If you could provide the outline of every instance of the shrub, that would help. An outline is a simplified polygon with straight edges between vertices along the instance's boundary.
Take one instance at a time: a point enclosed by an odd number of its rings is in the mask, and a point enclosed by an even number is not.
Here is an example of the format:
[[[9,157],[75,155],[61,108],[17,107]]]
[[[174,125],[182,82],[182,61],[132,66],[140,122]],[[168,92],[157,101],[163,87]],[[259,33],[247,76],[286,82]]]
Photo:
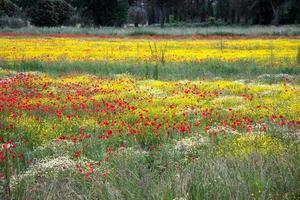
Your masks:
[[[69,19],[73,11],[74,10],[72,6],[65,1],[63,0],[39,0],[36,5],[31,11],[31,21],[33,25],[40,26],[40,27],[45,26],[49,27],[54,26],[58,26],[63,25],[63,23]]]
[[[211,25],[215,25],[216,23],[216,18],[214,17],[209,17],[208,20],[208,24]]]
[[[19,28],[27,26],[27,22],[21,18],[15,17],[2,16],[1,18],[0,16],[0,27],[17,28]]]
[[[72,14],[64,23],[64,25],[69,26],[76,26],[80,24],[80,27],[83,21],[82,18],[79,13],[75,12],[77,13]]]
[[[0,16],[7,16],[11,17],[16,15],[20,10],[20,8],[15,4],[9,0],[0,0]]]
[[[86,8],[79,8],[77,6],[76,11],[77,12],[72,12],[72,13],[68,20],[67,19],[64,23],[65,26],[82,27],[91,27],[95,24],[94,23],[92,16],[89,14],[92,14],[87,12]]]
[[[138,27],[138,24],[146,24],[147,20],[147,13],[143,8],[135,6],[133,6],[129,8],[128,13],[129,23],[132,23],[136,26],[134,27]]]

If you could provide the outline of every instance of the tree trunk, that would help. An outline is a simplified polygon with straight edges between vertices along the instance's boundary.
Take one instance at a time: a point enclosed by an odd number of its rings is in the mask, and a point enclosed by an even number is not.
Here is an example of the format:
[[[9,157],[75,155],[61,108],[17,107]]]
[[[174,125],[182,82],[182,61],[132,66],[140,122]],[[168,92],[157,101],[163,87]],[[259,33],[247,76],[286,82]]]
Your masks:
[[[174,21],[178,21],[178,10],[179,9],[175,8],[174,13]]]
[[[154,23],[155,23],[155,11],[152,7],[151,9],[148,9],[148,24],[150,25]]]
[[[165,16],[167,24],[168,23],[170,23],[170,11],[168,10]]]
[[[271,0],[270,4],[271,2],[271,6],[273,11],[273,17],[272,24],[278,26],[279,24],[279,6],[275,6]]]
[[[134,26],[137,27],[138,27],[138,23],[134,23]]]
[[[240,20],[240,15],[239,17],[238,9],[235,9],[234,17],[235,16],[234,22],[235,24],[239,24]]]
[[[160,27],[163,28],[164,28],[165,22],[165,10],[163,6],[160,6],[159,9],[159,14],[160,12],[159,17]]]
[[[280,25],[279,24],[279,9],[277,8],[273,14],[274,18],[273,16],[273,20],[272,24],[276,26]]]

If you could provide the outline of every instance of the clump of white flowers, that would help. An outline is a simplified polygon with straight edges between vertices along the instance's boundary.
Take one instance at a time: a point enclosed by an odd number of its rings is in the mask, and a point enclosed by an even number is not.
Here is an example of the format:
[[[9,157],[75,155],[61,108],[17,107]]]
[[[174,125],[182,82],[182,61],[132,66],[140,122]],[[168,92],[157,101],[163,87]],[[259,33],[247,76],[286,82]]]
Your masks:
[[[177,141],[174,148],[179,151],[185,153],[191,153],[196,149],[207,144],[208,144],[209,141],[208,138],[203,137],[199,136],[195,137],[193,137],[185,138],[181,140]]]
[[[67,140],[60,141],[58,142],[54,140],[42,146],[37,147],[34,152],[39,154],[39,153],[43,152],[48,154],[52,154],[56,156],[56,157],[60,156],[64,156],[68,154],[68,151],[66,151],[66,147],[70,147],[74,145],[71,141]]]
[[[280,134],[284,139],[292,141],[292,142],[298,144],[296,143],[300,143],[300,130],[291,130],[286,127],[281,127],[277,129],[278,133],[280,133]]]
[[[259,76],[258,75],[258,80],[263,81],[272,81],[270,80],[279,81],[293,81],[295,79],[292,75],[286,74],[277,74],[273,75],[269,74],[263,74]]]
[[[83,157],[77,160],[73,160],[68,156],[60,156],[53,158],[43,158],[45,159],[35,161],[31,166],[29,166],[28,170],[21,174],[12,177],[10,183],[12,188],[14,187],[23,180],[33,179],[50,176],[51,175],[56,175],[62,172],[74,172],[78,173],[79,172],[83,174],[88,174],[95,173],[100,174],[108,171],[105,165],[100,165],[99,162]]]
[[[75,169],[76,163],[76,162],[71,159],[67,156],[62,156],[55,158],[51,159],[47,158],[40,160],[31,165],[28,170],[23,173],[18,175],[11,178],[11,187],[13,187],[22,180],[29,178],[40,176],[45,176],[50,173],[53,172],[58,173],[56,172],[66,171],[71,169]]]
[[[292,138],[295,143],[300,143],[300,130],[298,130],[294,132],[288,132],[290,133],[286,134],[286,137],[291,138]]]
[[[144,156],[148,154],[148,152],[144,150],[136,148],[129,147],[127,148],[120,148],[117,153],[118,154],[124,156]]]
[[[286,74],[276,74],[275,76],[277,79],[290,81],[291,80],[294,78],[292,75]]]
[[[187,198],[181,197],[177,197],[172,200],[187,200]]]
[[[242,133],[240,133],[236,130],[228,126],[212,126],[207,132],[207,133],[212,134],[226,134],[235,135],[239,135]]]

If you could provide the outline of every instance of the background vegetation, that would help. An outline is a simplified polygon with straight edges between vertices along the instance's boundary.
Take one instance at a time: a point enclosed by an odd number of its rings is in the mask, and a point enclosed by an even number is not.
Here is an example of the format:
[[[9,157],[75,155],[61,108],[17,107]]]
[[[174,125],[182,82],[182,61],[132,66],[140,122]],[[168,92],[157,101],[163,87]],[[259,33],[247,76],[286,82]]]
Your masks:
[[[183,22],[187,23],[198,23],[202,25],[215,25],[238,24],[248,25],[259,24],[267,25],[271,24],[275,25],[284,24],[296,24],[300,22],[300,8],[298,0],[195,0],[193,1],[187,0],[89,0],[10,0],[0,0],[0,16],[7,16],[11,18],[20,18],[37,26],[55,26],[66,25],[73,26],[77,25],[86,26],[121,26],[129,22],[137,26],[146,22],[149,24],[160,24],[160,27],[165,27],[165,22],[175,25]]]

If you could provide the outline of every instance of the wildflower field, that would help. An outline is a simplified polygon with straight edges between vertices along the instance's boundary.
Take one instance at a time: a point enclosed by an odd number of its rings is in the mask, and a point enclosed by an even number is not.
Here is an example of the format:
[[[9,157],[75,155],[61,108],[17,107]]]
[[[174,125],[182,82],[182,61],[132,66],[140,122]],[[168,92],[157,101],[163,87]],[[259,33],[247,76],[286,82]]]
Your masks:
[[[6,37],[0,38],[1,58],[10,61],[36,60],[49,62],[62,61],[93,61],[116,62],[152,62],[161,59],[166,62],[199,62],[207,60],[217,60],[229,61],[246,60],[256,62],[260,64],[295,64],[295,58],[297,54],[297,49],[299,45],[299,39],[288,39],[284,38],[280,39],[242,39],[236,40],[219,38],[214,40],[208,39],[189,39],[177,40],[163,38],[153,38],[157,40],[124,38],[103,37],[89,38],[77,38],[38,37],[24,38]]]
[[[300,62],[299,37],[261,38],[245,38],[215,37],[209,38],[149,37],[91,37],[23,36],[0,36],[0,184],[0,196],[6,199],[183,199],[300,199]]]

